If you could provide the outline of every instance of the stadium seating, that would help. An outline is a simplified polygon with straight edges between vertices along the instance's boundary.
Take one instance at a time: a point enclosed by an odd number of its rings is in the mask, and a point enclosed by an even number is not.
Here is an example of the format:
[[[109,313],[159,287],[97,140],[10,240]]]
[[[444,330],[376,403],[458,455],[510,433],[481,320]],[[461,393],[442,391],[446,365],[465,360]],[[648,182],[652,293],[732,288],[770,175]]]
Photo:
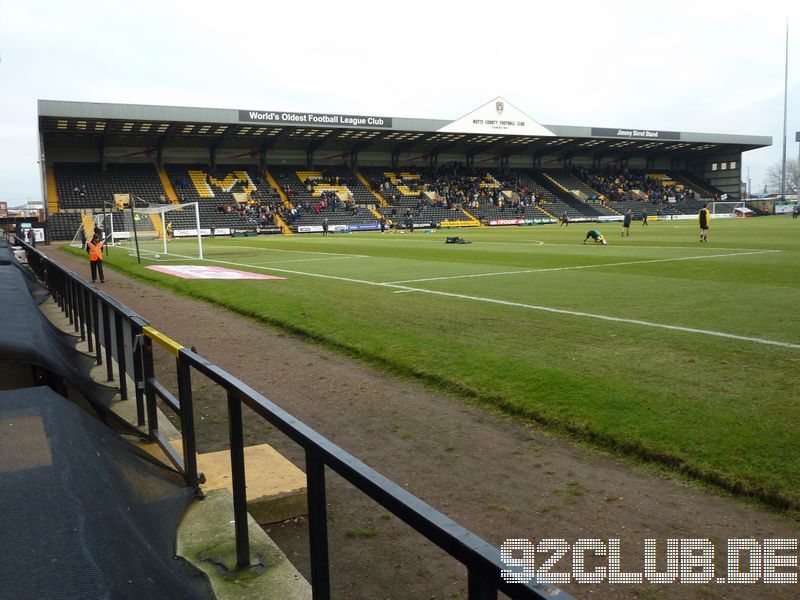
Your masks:
[[[48,239],[53,241],[64,240],[73,240],[80,226],[82,215],[78,212],[60,212],[55,214],[50,214],[46,222],[46,226]]]
[[[686,171],[668,171],[667,173],[671,178],[687,187],[694,192],[696,198],[704,198],[708,199],[719,198],[723,193],[720,189],[702,180],[698,177]]]
[[[326,218],[330,226],[349,224],[375,224],[384,216],[389,224],[402,227],[408,215],[418,225],[456,221],[489,222],[544,221],[566,217],[572,220],[595,220],[603,216],[620,215],[632,208],[635,217],[698,212],[702,202],[684,181],[669,171],[649,173],[608,169],[593,171],[577,168],[572,172],[560,169],[513,169],[507,172],[481,167],[467,169],[454,162],[432,171],[427,168],[363,167],[357,174],[345,166],[310,169],[299,165],[276,165],[264,171],[253,165],[220,165],[212,170],[206,165],[165,165],[166,184],[154,165],[109,165],[56,163],[53,176],[62,214],[97,211],[110,205],[114,193],[130,193],[150,204],[168,202],[165,186],[173,186],[168,195],[180,202],[198,202],[201,226],[208,228],[287,226],[295,228],[321,225]],[[51,213],[48,228],[51,239],[73,239],[79,221]],[[171,213],[172,229],[194,228],[194,214]],[[122,228],[125,216],[117,220]]]
[[[569,193],[559,188],[553,181],[549,179],[540,171],[520,171],[514,171],[518,176],[521,183],[531,187],[541,201],[541,207],[555,218],[562,218],[566,215],[569,220],[592,218],[596,218],[599,213],[584,203],[575,198]]]
[[[586,197],[584,201],[591,202],[599,193],[583,181],[566,170],[560,169],[547,169],[542,172],[548,176],[559,185],[565,189],[582,193]]]
[[[301,166],[270,166],[270,172],[280,186],[292,205],[291,211],[286,217],[289,224],[295,226],[319,226],[327,217],[329,225],[375,223],[379,218],[373,211],[379,202],[375,196],[348,167],[326,167],[322,169],[308,169]]]
[[[55,177],[56,189],[60,210],[102,209],[104,205],[109,208],[114,206],[113,201],[114,194],[132,194],[151,204],[166,202],[166,193],[154,165],[150,164],[107,164],[104,170],[99,164],[56,163],[53,168]]]
[[[217,227],[270,226],[276,223],[271,215],[282,210],[282,202],[276,191],[271,188],[258,168],[253,166],[229,165],[219,165],[213,171],[206,165],[166,165],[165,170],[181,202],[197,202],[199,208],[201,227]]]

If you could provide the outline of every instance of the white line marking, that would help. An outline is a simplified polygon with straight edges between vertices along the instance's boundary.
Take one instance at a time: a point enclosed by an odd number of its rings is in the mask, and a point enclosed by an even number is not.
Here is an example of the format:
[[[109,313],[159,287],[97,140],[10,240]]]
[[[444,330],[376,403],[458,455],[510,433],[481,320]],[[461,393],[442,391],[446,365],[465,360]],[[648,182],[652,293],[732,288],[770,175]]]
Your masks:
[[[254,267],[256,265],[285,264],[289,263],[312,262],[316,262],[340,260],[345,260],[355,258],[361,258],[356,256],[350,255],[343,255],[339,256],[335,256],[316,258],[300,259],[277,261],[271,261],[260,263],[254,263]]]
[[[800,349],[800,344],[726,333],[714,331],[659,323],[570,310],[508,301],[411,287],[388,283],[375,282],[338,276],[312,273],[275,268],[255,266],[229,261],[206,259],[210,262],[233,265],[239,267],[258,269],[354,283],[379,287],[394,288],[408,292],[416,292],[514,307],[546,312],[643,326],[712,336],[792,349]]]
[[[683,257],[632,261],[624,261],[620,262],[573,266],[523,270],[460,275],[392,281],[385,283],[390,284],[417,283],[432,281],[483,277],[559,271],[619,266],[638,264],[644,264],[675,261],[694,260],[713,258],[719,258],[731,256],[741,256],[755,254],[781,252],[778,250],[762,250],[759,251]]]
[[[484,302],[529,309],[538,311],[610,321],[690,333],[694,333],[743,341],[775,346],[792,349],[800,349],[800,344],[726,333],[709,330],[664,324],[635,319],[631,319],[548,307],[466,295],[422,289],[408,290],[468,300]]]
[[[344,253],[339,253],[315,251],[297,250],[281,249],[269,247],[232,245],[221,245],[219,246],[212,246],[208,248],[209,250],[235,248],[251,250],[256,250],[260,252],[278,252],[289,253],[314,254],[346,257],[367,258],[371,257],[368,255],[363,255]]]

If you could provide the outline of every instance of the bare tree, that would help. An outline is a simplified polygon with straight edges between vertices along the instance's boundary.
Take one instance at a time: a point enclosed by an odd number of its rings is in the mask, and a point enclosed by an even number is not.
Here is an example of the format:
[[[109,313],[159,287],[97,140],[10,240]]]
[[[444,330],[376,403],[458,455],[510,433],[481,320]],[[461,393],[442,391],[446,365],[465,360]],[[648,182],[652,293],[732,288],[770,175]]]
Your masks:
[[[794,195],[799,193],[800,187],[800,170],[797,159],[787,160],[786,175],[786,186],[785,193],[788,195]],[[769,192],[779,194],[781,186],[781,163],[777,162],[768,168],[765,177],[766,185]]]

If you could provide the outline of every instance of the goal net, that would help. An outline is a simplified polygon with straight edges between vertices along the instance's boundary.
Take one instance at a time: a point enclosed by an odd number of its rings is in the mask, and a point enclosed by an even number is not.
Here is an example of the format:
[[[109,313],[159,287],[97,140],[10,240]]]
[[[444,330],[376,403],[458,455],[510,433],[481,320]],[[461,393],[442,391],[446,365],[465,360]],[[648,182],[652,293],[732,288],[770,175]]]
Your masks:
[[[83,216],[82,223],[72,242],[72,246],[81,246],[97,232],[103,237],[108,245],[119,246],[127,249],[130,255],[151,260],[192,259],[203,259],[202,239],[203,231],[200,226],[198,202],[183,204],[139,206],[117,211]]]
[[[737,208],[745,208],[745,202],[741,201],[733,201],[729,202],[711,202],[708,207],[712,215],[718,216],[733,216]]]

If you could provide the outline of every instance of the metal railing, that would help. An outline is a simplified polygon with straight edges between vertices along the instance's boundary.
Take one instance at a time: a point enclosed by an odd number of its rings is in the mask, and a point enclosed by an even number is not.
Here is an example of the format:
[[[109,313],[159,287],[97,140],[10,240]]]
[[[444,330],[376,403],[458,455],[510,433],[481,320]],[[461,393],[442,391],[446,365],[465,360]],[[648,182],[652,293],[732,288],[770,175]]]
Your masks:
[[[329,468],[466,567],[468,574],[468,596],[470,600],[496,599],[499,590],[512,599],[567,600],[572,597],[552,585],[544,583],[508,583],[500,575],[504,567],[499,550],[362,462],[223,369],[151,327],[140,316],[22,241],[31,268],[48,289],[99,364],[106,363],[108,381],[114,381],[112,360],[117,362],[121,398],[130,398],[126,378],[134,382],[138,425],[162,448],[169,459],[183,475],[186,485],[198,487],[203,478],[197,471],[191,377],[196,370],[226,391],[236,542],[237,568],[247,568],[251,565],[248,534],[242,405],[246,406],[302,448],[305,453],[312,593],[315,600],[330,599],[325,470]],[[177,399],[154,375],[153,342],[175,356],[178,395]],[[180,417],[183,453],[176,452],[158,430],[158,410],[156,397]]]

